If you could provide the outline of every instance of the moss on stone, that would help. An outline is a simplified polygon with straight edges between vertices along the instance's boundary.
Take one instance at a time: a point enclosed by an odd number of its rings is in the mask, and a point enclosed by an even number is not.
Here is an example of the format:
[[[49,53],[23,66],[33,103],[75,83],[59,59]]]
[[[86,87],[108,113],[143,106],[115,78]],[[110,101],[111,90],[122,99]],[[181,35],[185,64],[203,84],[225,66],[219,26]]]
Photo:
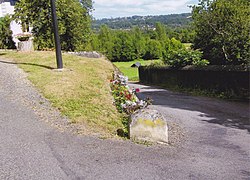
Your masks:
[[[153,122],[158,126],[165,126],[166,124],[166,122],[161,119],[158,119]]]
[[[166,125],[165,121],[161,120],[162,119],[158,119],[154,121],[153,121],[146,119],[138,119],[137,124],[136,122],[137,125],[140,124],[147,126],[149,126],[153,128],[154,127],[158,127],[156,126],[160,127],[159,126],[161,127]]]

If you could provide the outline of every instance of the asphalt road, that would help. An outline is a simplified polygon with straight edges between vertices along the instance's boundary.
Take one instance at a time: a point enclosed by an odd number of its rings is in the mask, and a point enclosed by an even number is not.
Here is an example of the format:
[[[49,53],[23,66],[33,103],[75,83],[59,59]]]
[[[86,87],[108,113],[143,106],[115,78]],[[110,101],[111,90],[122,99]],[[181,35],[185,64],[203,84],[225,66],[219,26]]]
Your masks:
[[[96,137],[73,135],[67,126],[67,119],[60,117],[57,111],[52,108],[29,83],[26,79],[25,74],[14,65],[1,59],[0,64],[0,179],[19,179],[26,180],[47,179],[100,179],[109,180],[113,179],[126,180],[141,179],[145,180],[170,179],[176,180],[191,179],[220,179],[250,179],[250,133],[248,104],[229,102],[207,98],[194,97],[182,94],[173,93],[165,90],[139,85],[131,85],[141,87],[140,97],[151,96],[154,100],[153,108],[158,109],[171,122],[177,123],[186,133],[180,145],[163,146],[159,145],[147,147],[127,141],[112,139],[103,140]]]

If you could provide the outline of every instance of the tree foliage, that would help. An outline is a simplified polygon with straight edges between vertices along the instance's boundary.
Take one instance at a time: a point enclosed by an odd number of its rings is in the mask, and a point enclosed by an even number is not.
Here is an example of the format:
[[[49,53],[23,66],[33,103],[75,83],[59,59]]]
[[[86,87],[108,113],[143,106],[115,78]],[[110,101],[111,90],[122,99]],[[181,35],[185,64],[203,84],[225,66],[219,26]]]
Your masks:
[[[168,65],[169,65],[174,68],[180,68],[189,65],[201,66],[205,66],[209,64],[208,60],[202,59],[202,52],[201,52],[197,50],[188,50],[184,48],[182,49],[178,49],[171,51],[167,54],[164,56],[163,61]]]
[[[204,58],[208,59],[212,64],[248,64],[250,59],[250,40],[249,36],[250,32],[250,0],[199,0],[199,5],[193,7],[193,16],[196,33],[193,46],[195,49],[199,49],[204,52]]]
[[[162,57],[163,50],[162,47],[161,42],[157,40],[153,39],[148,39],[147,41],[146,48],[146,52],[144,56],[142,57],[146,60],[158,59]]]
[[[90,21],[91,19],[89,13],[92,9],[92,0],[57,0],[56,3],[59,28],[59,32],[61,41],[62,49],[68,51],[83,50],[85,47],[90,37]],[[15,13],[14,17],[22,26],[24,31],[28,31],[29,27],[33,27],[32,31],[34,35],[35,39],[34,39],[37,49],[53,48],[54,41],[52,27],[50,0],[20,0],[15,7]]]
[[[115,46],[113,47],[112,52],[111,60],[114,61],[133,61],[136,57],[136,55],[134,46],[133,42],[132,37],[131,35],[125,32],[118,32],[115,38],[114,42]]]
[[[12,31],[10,29],[11,18],[9,16],[5,16],[5,17],[0,18],[0,49],[15,49],[15,44],[12,38]]]
[[[137,26],[141,28],[155,28],[156,22],[160,22],[160,23],[173,28],[178,27],[184,27],[188,25],[192,20],[191,18],[188,18],[192,15],[189,13],[184,13],[180,14],[161,15],[157,16],[139,16],[125,17],[111,18],[107,18],[95,20],[93,22],[93,28],[98,30],[104,24],[108,26],[109,28],[118,30],[119,29],[132,29]]]
[[[98,45],[96,45],[92,44],[98,48],[96,49],[92,49],[99,51],[103,53],[108,57],[106,58],[112,59],[113,48],[115,44],[114,43],[115,36],[111,31],[106,25],[103,25],[100,30],[100,33],[98,35],[98,39],[95,40],[98,40],[94,42]]]
[[[90,49],[98,51],[106,55],[106,57],[112,61],[131,61],[137,59],[143,59],[147,60],[160,59],[163,57],[163,54],[166,54],[171,51],[185,48],[183,44],[179,41],[174,38],[169,39],[165,26],[158,22],[156,25],[157,28],[154,30],[144,30],[138,27],[134,27],[133,29],[129,30],[112,30],[106,25],[101,26],[100,31],[96,34],[93,35],[89,46]]]
[[[133,51],[135,51],[136,59],[140,59],[145,53],[146,49],[146,39],[139,27],[135,27],[134,29],[133,27],[131,34],[132,32],[132,39],[135,50]]]

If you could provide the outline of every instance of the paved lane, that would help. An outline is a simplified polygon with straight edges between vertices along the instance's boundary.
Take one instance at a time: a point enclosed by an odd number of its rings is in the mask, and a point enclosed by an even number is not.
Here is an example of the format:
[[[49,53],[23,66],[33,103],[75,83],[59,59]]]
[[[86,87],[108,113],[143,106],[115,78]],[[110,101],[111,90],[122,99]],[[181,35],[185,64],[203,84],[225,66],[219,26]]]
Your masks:
[[[243,104],[233,105],[238,114],[231,110],[231,105],[225,108],[229,113],[225,115],[224,110],[219,109],[220,101],[203,100],[202,105],[198,105],[201,99],[172,93],[149,87],[141,86],[143,90],[141,95],[152,95],[155,105],[151,108],[158,108],[171,122],[177,122],[186,132],[186,137],[181,146],[155,146],[147,147],[126,141],[113,139],[103,140],[94,137],[73,135],[71,128],[67,123],[67,119],[60,117],[57,111],[52,108],[46,100],[42,98],[26,79],[25,74],[14,65],[1,59],[0,66],[0,179],[30,179],[34,180],[39,179],[108,179],[119,179],[123,180],[134,179],[143,179],[147,180],[160,179],[249,179],[250,175],[249,142],[249,125],[245,113],[247,106]],[[203,108],[207,103],[210,109]],[[231,123],[226,123],[228,118]]]
[[[181,93],[175,93],[164,89],[137,84],[130,84],[131,87],[140,88],[141,92],[137,95],[142,99],[149,97],[153,99],[153,104],[152,108],[159,110],[170,122],[177,122],[185,130],[187,139],[185,145],[183,145],[180,155],[184,156],[183,163],[189,166],[190,170],[190,178],[199,179],[204,172],[209,171],[213,178],[217,179],[235,179],[239,178],[246,175],[245,179],[250,179],[250,115],[249,103],[233,102],[203,97],[195,97]],[[222,174],[226,175],[223,178]]]

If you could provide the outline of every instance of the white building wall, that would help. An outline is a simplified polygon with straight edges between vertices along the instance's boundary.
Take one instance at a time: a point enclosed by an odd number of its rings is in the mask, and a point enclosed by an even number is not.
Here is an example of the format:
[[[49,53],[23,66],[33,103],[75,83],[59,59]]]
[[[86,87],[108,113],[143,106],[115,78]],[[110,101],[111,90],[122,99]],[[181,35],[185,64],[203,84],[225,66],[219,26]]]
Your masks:
[[[10,15],[14,14],[14,5],[13,0],[0,0],[0,17],[3,17],[9,14]],[[16,47],[18,42],[19,42],[15,37],[16,34],[22,33],[22,29],[21,26],[14,21],[12,21],[10,25],[10,29],[11,29],[13,33],[12,37],[13,35],[13,40],[16,44]]]
[[[7,1],[2,1],[0,5],[1,7],[0,17],[3,17],[8,14],[14,14],[14,6],[12,6],[10,0],[5,0]]]

